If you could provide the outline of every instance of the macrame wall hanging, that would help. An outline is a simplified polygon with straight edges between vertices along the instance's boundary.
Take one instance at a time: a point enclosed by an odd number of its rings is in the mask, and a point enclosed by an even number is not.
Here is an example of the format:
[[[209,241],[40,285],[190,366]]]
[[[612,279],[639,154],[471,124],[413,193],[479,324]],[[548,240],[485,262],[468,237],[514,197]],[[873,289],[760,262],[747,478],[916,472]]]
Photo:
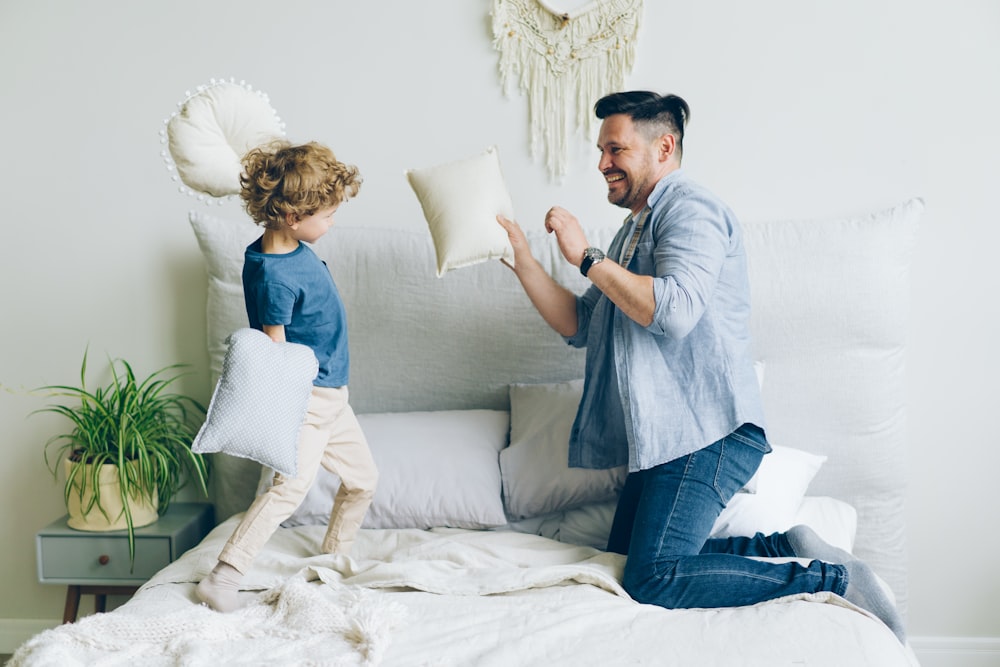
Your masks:
[[[562,11],[550,0],[493,0],[493,23],[494,45],[500,54],[499,70],[504,93],[508,95],[513,80],[517,78],[520,88],[528,96],[531,154],[534,159],[543,158],[551,176],[559,181],[567,171],[569,140],[573,133],[582,131],[588,139],[592,136],[595,124],[592,107],[602,95],[621,90],[634,62],[635,46],[643,0],[595,0],[571,11]]]

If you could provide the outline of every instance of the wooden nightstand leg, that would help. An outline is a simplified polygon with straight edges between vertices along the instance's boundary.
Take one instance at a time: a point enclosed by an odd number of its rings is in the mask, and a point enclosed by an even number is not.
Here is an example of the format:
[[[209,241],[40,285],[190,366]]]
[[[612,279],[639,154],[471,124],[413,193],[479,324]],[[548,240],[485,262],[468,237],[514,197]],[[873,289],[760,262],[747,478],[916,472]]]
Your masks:
[[[71,623],[75,621],[78,613],[79,603],[81,594],[79,585],[68,585],[64,610],[63,623]]]
[[[106,595],[102,593],[95,593],[95,613],[104,613],[106,610]]]

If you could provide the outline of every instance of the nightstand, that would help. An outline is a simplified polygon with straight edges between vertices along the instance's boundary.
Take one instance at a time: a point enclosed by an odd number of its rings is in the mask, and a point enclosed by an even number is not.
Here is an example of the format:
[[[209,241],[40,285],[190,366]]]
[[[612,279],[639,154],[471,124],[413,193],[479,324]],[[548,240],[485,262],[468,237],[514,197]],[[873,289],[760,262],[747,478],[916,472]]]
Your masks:
[[[174,503],[157,521],[150,525],[135,529],[135,568],[130,567],[127,531],[89,532],[68,528],[66,516],[48,525],[36,534],[36,546],[38,574],[40,583],[68,585],[63,623],[76,621],[80,595],[95,595],[95,611],[104,612],[107,595],[131,595],[153,575],[199,542],[215,525],[212,505],[204,503]]]

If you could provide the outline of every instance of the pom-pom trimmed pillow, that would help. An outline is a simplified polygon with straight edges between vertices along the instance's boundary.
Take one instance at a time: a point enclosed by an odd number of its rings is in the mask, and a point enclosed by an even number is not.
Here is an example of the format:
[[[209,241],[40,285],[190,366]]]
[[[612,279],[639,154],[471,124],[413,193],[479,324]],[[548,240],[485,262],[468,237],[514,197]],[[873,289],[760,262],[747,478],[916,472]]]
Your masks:
[[[261,331],[243,327],[230,335],[221,375],[212,396],[205,421],[192,444],[192,450],[199,453],[220,452],[258,462],[293,477],[296,473],[298,435],[305,416],[314,380],[318,371],[318,362],[311,348],[301,344],[274,341]]]
[[[420,412],[364,414],[357,415],[379,472],[379,482],[374,498],[362,525],[366,528],[420,528],[449,527],[474,529],[495,527],[506,523],[500,492],[499,452],[507,442],[509,416],[505,410],[453,410]],[[322,468],[300,506],[282,525],[324,525],[328,523],[334,498],[341,482],[336,475]],[[271,484],[274,472],[264,467],[257,492],[263,493]]]
[[[250,149],[284,135],[281,122],[265,94],[253,91],[249,86],[232,82],[213,83],[201,88],[182,103],[180,110],[171,117],[167,123],[169,150],[181,181],[194,191],[217,197],[239,194],[240,188],[241,158]]]
[[[506,233],[496,220],[498,214],[513,220],[513,206],[503,178],[496,148],[491,146],[483,153],[473,157],[441,165],[406,171],[406,176],[420,203],[434,242],[438,277],[451,270],[499,258],[513,262],[513,252]]]

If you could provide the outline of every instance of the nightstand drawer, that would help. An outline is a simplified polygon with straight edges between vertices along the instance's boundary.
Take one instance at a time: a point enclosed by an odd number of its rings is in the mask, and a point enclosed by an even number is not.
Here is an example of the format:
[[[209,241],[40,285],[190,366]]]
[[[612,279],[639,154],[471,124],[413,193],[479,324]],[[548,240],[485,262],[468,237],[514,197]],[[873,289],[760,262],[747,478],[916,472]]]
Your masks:
[[[130,595],[157,572],[178,558],[186,551],[196,545],[214,526],[214,514],[210,505],[201,503],[171,503],[170,507],[156,522],[136,529],[134,569],[130,563],[127,531],[89,532],[69,528],[66,515],[36,533],[36,556],[40,583],[67,585],[67,591],[63,622],[71,622],[76,619],[81,595],[94,595],[96,612],[104,612],[107,595]]]
[[[92,533],[78,536],[39,536],[40,579],[51,583],[64,582],[85,583],[89,581],[114,581],[124,584],[131,581],[142,583],[171,562],[171,547],[169,538],[143,537],[137,536],[135,540],[135,567],[131,568],[127,536],[104,536]]]

